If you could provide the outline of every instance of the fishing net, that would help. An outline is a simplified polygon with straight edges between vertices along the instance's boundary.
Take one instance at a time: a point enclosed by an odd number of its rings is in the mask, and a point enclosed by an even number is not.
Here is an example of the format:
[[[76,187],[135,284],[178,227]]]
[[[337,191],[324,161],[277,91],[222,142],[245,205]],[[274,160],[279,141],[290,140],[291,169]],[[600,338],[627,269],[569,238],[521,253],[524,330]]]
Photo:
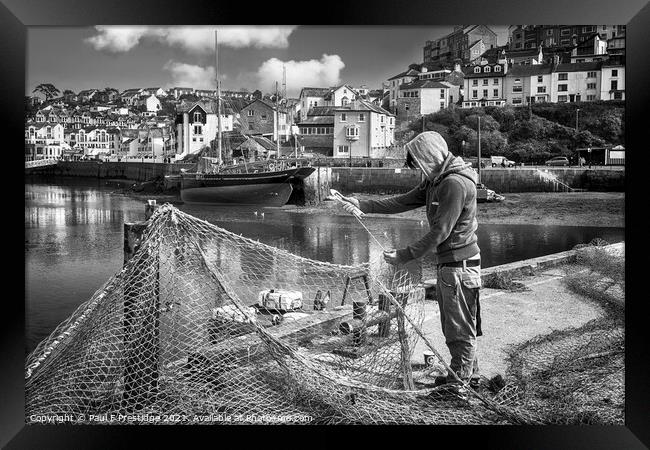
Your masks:
[[[528,404],[521,398],[521,386],[508,384],[499,391],[474,391],[464,382],[458,388],[432,383],[428,374],[436,367],[444,367],[455,377],[435,347],[422,334],[425,294],[417,274],[402,270],[396,271],[379,260],[356,266],[337,265],[306,259],[219,228],[164,204],[150,218],[137,250],[120,271],[83,304],[28,356],[26,363],[26,422],[162,424],[168,423],[209,424],[221,423],[442,424],[546,423],[544,405]],[[422,338],[436,360],[429,368],[418,368],[411,362],[415,345]]]

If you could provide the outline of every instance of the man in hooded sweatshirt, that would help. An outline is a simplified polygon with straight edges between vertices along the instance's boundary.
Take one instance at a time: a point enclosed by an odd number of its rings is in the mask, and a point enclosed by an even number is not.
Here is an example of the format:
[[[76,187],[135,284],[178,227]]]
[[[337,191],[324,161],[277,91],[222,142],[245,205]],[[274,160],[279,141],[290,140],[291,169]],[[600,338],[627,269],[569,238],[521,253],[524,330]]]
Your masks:
[[[431,131],[423,132],[406,144],[407,157],[406,162],[409,167],[421,169],[425,177],[423,182],[407,193],[380,200],[359,200],[354,197],[344,197],[343,207],[350,213],[355,206],[365,213],[393,214],[425,206],[430,229],[426,235],[404,248],[385,252],[384,257],[388,263],[398,266],[422,257],[434,257],[437,269],[436,295],[440,309],[442,330],[451,355],[450,367],[458,377],[474,386],[478,384],[478,365],[476,355],[476,338],[481,335],[479,292],[481,286],[480,269],[480,250],[477,244],[476,193],[477,176],[471,166],[449,152],[445,141],[440,134]],[[452,382],[456,379],[449,373],[446,382]]]

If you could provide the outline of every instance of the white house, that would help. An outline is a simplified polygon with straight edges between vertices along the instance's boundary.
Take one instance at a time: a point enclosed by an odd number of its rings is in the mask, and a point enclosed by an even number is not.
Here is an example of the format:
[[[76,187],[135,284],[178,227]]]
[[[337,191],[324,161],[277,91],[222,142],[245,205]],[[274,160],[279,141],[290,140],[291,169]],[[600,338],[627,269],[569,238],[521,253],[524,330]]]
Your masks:
[[[369,102],[361,100],[332,108],[334,116],[333,145],[333,156],[339,158],[359,157],[378,158],[384,157],[388,148],[392,146],[394,142],[395,116],[379,106]]]
[[[625,65],[621,62],[615,60],[611,60],[602,64],[601,71],[600,96],[600,100],[625,100]]]
[[[329,94],[330,90],[329,88],[323,88],[305,87],[302,88],[299,96],[300,108],[300,119],[301,121],[306,119],[309,111],[312,107],[325,106],[326,104],[325,97]]]
[[[417,80],[409,83],[401,84],[399,90],[399,96],[396,106],[396,112],[397,116],[400,120],[415,116],[434,113],[446,108],[452,103],[450,100],[451,85],[443,82],[427,80]]]
[[[43,123],[27,122],[25,129],[25,145],[26,151],[25,156],[25,160],[51,159],[56,159],[60,157],[63,150],[69,148],[68,144],[65,141],[64,126],[60,123],[41,122]]]
[[[597,100],[601,94],[601,62],[585,62],[572,64],[568,63],[562,64],[558,64],[554,67],[551,80],[552,86],[552,90],[550,98],[550,102],[571,102],[590,101]]]
[[[495,64],[488,63],[484,59],[481,64],[465,68],[464,85],[464,95],[462,107],[467,108],[481,106],[502,106],[506,104],[506,99],[504,93],[504,83],[509,67],[507,60],[500,60]]]
[[[202,148],[210,145],[210,141],[216,139],[218,128],[217,107],[216,102],[198,102],[191,104],[184,104],[179,107],[175,123],[176,129],[176,134],[175,139],[177,146],[177,154],[184,155],[197,152]],[[233,130],[233,114],[222,111],[221,120],[221,128],[222,132]]]

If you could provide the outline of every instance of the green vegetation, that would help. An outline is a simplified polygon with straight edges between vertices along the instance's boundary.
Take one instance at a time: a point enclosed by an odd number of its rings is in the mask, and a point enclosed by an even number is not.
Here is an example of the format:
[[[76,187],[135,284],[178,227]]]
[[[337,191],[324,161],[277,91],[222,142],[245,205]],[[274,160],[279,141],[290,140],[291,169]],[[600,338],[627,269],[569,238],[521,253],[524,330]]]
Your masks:
[[[553,156],[563,156],[572,157],[576,148],[610,146],[624,143],[624,101],[598,101],[594,102],[566,103],[561,104],[551,103],[534,104],[532,108],[508,106],[504,107],[464,108],[452,107],[424,117],[424,129],[428,131],[436,131],[444,137],[453,153],[457,155],[476,156],[478,139],[477,126],[479,116],[481,120],[481,146],[482,156],[501,155],[518,162],[529,163],[542,163]],[[402,145],[423,130],[423,118],[417,118],[405,125],[402,130],[396,132],[396,142]],[[576,111],[579,107],[578,120],[578,131],[576,131]]]

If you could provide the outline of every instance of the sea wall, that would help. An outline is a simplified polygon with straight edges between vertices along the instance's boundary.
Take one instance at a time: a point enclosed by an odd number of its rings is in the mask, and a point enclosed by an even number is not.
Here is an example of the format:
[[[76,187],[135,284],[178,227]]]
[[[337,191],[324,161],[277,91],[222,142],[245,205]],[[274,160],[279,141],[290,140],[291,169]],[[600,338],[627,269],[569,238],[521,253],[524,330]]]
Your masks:
[[[53,176],[86,177],[120,179],[126,179],[138,181],[145,181],[162,176],[180,173],[181,169],[191,170],[195,165],[193,164],[178,164],[135,162],[112,162],[90,161],[59,161],[56,165],[38,168],[25,172],[29,174],[44,176]]]
[[[625,169],[613,168],[490,168],[481,171],[481,182],[487,187],[499,193],[542,192],[561,192],[567,190],[567,186],[574,189],[593,191],[621,192],[625,190]],[[385,168],[354,168],[333,167],[331,177],[331,187],[345,193],[399,193],[408,191],[422,180],[421,170]]]

